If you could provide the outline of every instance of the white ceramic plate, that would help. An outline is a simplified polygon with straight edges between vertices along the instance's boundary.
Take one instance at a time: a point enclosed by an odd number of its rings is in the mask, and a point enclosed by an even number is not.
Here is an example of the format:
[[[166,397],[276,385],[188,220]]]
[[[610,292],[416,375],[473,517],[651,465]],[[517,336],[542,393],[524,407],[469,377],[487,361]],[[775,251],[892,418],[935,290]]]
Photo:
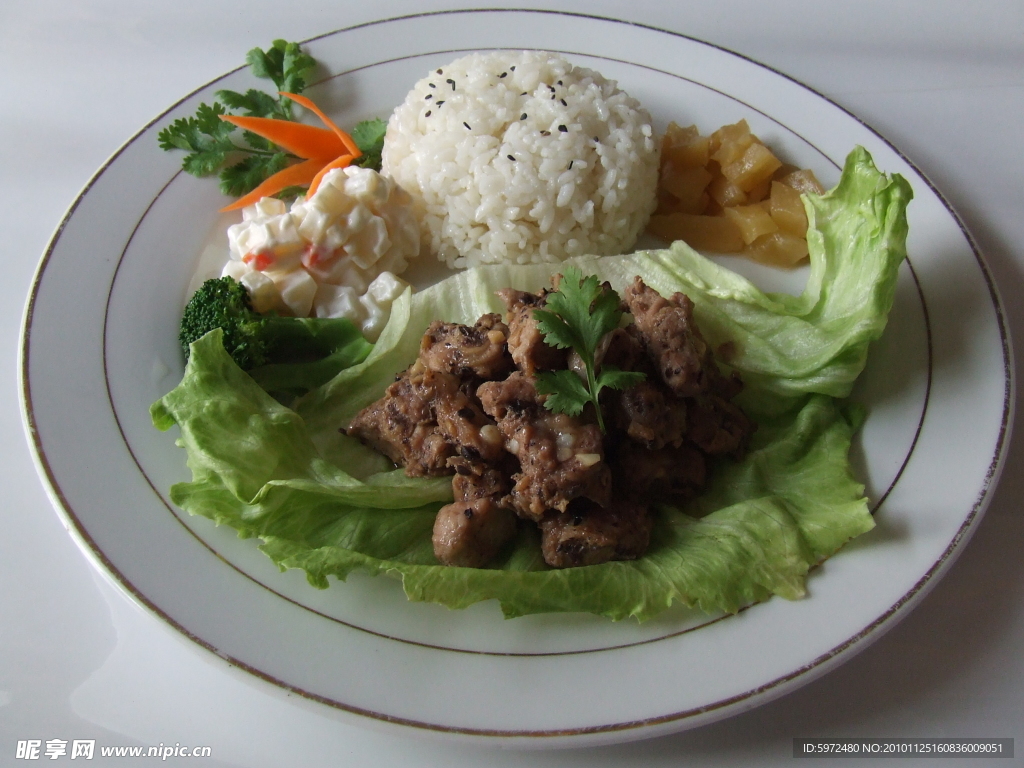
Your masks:
[[[309,588],[300,572],[279,573],[251,542],[173,508],[165,494],[171,483],[188,478],[183,452],[150,425],[148,406],[176,384],[182,371],[176,326],[200,252],[226,225],[216,184],[179,173],[180,155],[159,151],[155,134],[175,117],[190,115],[219,88],[266,87],[243,71],[231,73],[180,101],[129,141],[96,175],[66,215],[44,256],[29,301],[22,348],[22,388],[27,429],[45,482],[68,528],[99,568],[160,621],[226,660],[248,678],[308,705],[368,724],[426,731],[493,743],[541,746],[608,742],[645,737],[708,723],[765,702],[815,678],[875,640],[929,590],[963,547],[981,516],[998,474],[1010,426],[1013,397],[1009,340],[994,284],[971,240],[943,199],[899,152],[844,110],[790,79],[737,55],[676,34],[607,19],[532,11],[466,11],[395,19],[331,33],[307,43],[326,71],[309,93],[343,125],[389,112],[424,73],[476,48],[554,49],[615,79],[649,108],[659,125],[697,123],[705,132],[742,118],[787,160],[813,169],[828,186],[836,181],[844,157],[856,143],[868,147],[882,171],[903,173],[914,185],[909,246],[887,335],[875,346],[856,395],[871,411],[855,448],[855,463],[877,508],[878,527],[814,571],[804,601],[771,600],[730,617],[709,617],[677,608],[644,625],[573,615],[534,616],[506,621],[492,602],[460,612],[406,601],[397,581],[355,576],[322,592]],[[757,271],[754,279],[793,290],[801,276]]]

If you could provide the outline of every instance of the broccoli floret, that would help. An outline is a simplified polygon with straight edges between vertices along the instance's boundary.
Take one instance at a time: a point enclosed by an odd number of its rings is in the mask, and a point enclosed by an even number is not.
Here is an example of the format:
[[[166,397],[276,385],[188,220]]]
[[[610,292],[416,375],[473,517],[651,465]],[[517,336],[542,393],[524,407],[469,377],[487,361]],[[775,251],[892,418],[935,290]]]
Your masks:
[[[266,342],[263,337],[265,329],[265,318],[254,311],[248,290],[233,278],[225,276],[221,278],[208,280],[193,294],[184,311],[179,330],[179,339],[187,358],[190,344],[197,340],[215,328],[222,328],[225,348],[243,371],[265,364],[268,358]]]
[[[179,338],[187,358],[190,344],[216,328],[221,329],[225,349],[240,368],[248,372],[262,387],[276,396],[293,397],[323,384],[343,369],[362,361],[372,348],[352,322],[342,318],[300,318],[258,314],[253,308],[247,288],[232,278],[226,276],[206,281],[189,300],[181,320]]]

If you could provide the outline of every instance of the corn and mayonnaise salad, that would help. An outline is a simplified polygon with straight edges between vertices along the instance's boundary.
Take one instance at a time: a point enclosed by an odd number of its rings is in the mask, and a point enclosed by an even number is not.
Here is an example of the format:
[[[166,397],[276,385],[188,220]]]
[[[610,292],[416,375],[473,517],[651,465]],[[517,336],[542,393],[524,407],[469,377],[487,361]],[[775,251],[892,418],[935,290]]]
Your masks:
[[[388,321],[391,303],[407,286],[398,276],[420,252],[420,230],[408,194],[393,181],[371,169],[351,166],[330,171],[310,199],[298,198],[289,208],[277,198],[265,198],[243,210],[243,221],[228,228],[230,257],[221,274],[239,280],[250,292],[254,309],[261,313],[272,311],[298,317],[344,317],[352,320],[369,340],[375,341]]]

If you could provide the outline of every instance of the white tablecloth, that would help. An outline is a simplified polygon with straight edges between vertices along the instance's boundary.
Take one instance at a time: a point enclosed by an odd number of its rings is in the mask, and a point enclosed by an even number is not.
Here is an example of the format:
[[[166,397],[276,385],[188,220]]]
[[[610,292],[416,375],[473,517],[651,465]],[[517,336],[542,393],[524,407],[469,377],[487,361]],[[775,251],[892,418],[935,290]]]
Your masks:
[[[34,270],[55,226],[88,178],[123,141],[181,96],[241,63],[245,50],[280,37],[296,41],[355,23],[442,7],[482,7],[482,3],[336,0],[332,3],[198,0],[37,0],[2,4],[0,31],[0,196],[3,226],[12,236],[3,252],[2,315],[3,404],[0,413],[5,451],[0,470],[3,515],[0,536],[0,765],[17,764],[16,742],[31,739],[94,739],[105,745],[207,744],[213,755],[196,764],[244,766],[572,766],[789,765],[794,736],[973,736],[1018,738],[1018,751],[1024,746],[1024,525],[1020,438],[1013,438],[1004,475],[981,527],[952,571],[909,617],[864,653],[795,693],[715,725],[669,737],[611,747],[551,752],[500,752],[439,741],[382,735],[275,696],[220,671],[203,650],[175,635],[126,600],[96,573],[66,533],[36,475],[22,429],[16,369],[23,308]],[[793,0],[765,3],[730,0],[708,3],[567,1],[538,5],[637,21],[708,41],[743,54],[802,81],[853,112],[900,148],[938,187],[962,217],[992,269],[1006,305],[1012,334],[1024,339],[1024,309],[1015,297],[1024,280],[1024,152],[1024,5],[1012,0],[979,3],[871,1],[841,4]]]

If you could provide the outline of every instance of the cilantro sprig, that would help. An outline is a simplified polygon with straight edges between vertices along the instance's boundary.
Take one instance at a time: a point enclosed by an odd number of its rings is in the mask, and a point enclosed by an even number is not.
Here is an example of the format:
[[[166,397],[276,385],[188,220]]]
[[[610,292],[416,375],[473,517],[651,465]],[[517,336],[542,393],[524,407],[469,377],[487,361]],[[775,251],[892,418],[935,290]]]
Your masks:
[[[382,163],[382,153],[387,125],[385,121],[379,118],[375,118],[358,123],[351,132],[351,136],[363,154],[356,160],[355,165],[380,170]]]
[[[194,116],[178,119],[158,133],[158,145],[165,150],[179,149],[188,152],[182,163],[182,169],[193,176],[204,177],[219,172],[221,190],[224,194],[238,197],[249,192],[270,176],[286,167],[294,156],[261,137],[247,131],[242,132],[240,141],[235,140],[235,127],[219,118],[230,109],[243,111],[246,116],[293,120],[292,100],[251,89],[244,93],[221,89],[215,94],[219,100],[210,105],[201,103]],[[246,57],[253,75],[273,81],[278,91],[299,93],[306,87],[308,78],[316,63],[297,43],[275,40],[267,51],[253,48]]]
[[[249,88],[245,93],[229,90],[218,90],[212,106],[201,102],[194,116],[178,119],[158,133],[158,143],[162,150],[183,150],[188,153],[182,161],[182,169],[193,176],[204,177],[218,173],[221,192],[235,198],[246,194],[297,159],[295,155],[250,131],[241,131],[219,118],[230,110],[252,117],[295,120],[292,99]],[[302,93],[317,62],[300,48],[299,44],[278,39],[265,51],[257,47],[249,51],[246,58],[250,70],[255,76],[273,81],[276,92]],[[351,133],[363,155],[356,164],[380,170],[385,123],[380,118],[359,123]],[[281,192],[282,197],[293,197],[302,192],[301,188],[292,187]]]
[[[549,410],[575,416],[580,415],[588,403],[594,405],[600,431],[606,431],[599,401],[600,392],[605,388],[620,390],[633,386],[646,378],[643,372],[624,371],[610,365],[602,365],[599,370],[595,361],[597,347],[604,336],[619,326],[622,314],[619,295],[608,286],[601,285],[595,276],[584,277],[578,268],[570,266],[564,270],[558,290],[547,295],[546,309],[534,310],[534,316],[546,343],[560,349],[573,349],[585,364],[587,378],[586,382],[573,371],[565,369],[538,373],[536,386],[539,393],[546,395],[545,407]]]
[[[273,42],[271,48],[265,51],[257,47],[248,52],[246,60],[253,75],[260,78],[272,80],[278,92],[299,93],[307,86],[309,77],[317,62],[302,50],[299,44],[278,39]],[[219,90],[216,95],[230,108],[244,110],[247,116],[294,120],[291,100],[281,96],[276,97],[251,88],[244,94],[228,90]]]

